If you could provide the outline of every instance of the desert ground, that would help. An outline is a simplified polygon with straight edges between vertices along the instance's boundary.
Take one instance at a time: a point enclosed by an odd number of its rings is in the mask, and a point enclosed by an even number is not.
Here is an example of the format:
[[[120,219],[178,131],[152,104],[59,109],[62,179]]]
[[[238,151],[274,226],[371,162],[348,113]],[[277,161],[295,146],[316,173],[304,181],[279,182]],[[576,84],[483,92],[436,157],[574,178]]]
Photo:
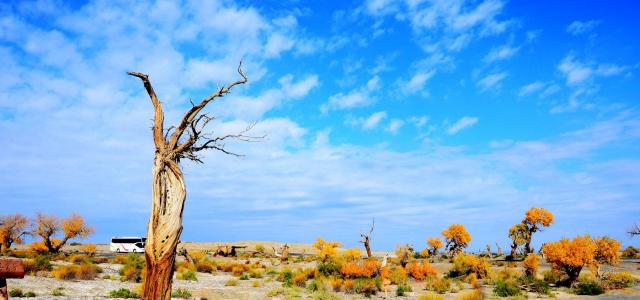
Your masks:
[[[291,270],[295,273],[301,270],[315,268],[318,263],[316,259],[317,250],[310,244],[289,244],[291,256],[288,263],[283,263],[273,253],[273,249],[279,249],[282,244],[274,242],[240,241],[231,243],[193,243],[185,242],[178,245],[191,253],[200,253],[216,265],[243,265],[259,266],[261,272],[257,275],[246,276],[247,272],[228,272],[219,268],[210,272],[196,272],[195,277],[181,280],[179,267],[174,278],[174,290],[180,289],[190,292],[181,298],[197,299],[461,299],[467,292],[475,290],[472,285],[463,281],[455,281],[447,291],[439,294],[442,298],[427,298],[436,294],[426,289],[424,281],[409,279],[408,284],[411,288],[401,296],[396,295],[397,286],[392,284],[387,287],[388,292],[378,291],[372,295],[364,295],[332,288],[327,282],[322,283],[323,287],[312,287],[311,280],[284,288],[280,274],[285,270]],[[143,254],[110,253],[107,245],[97,245],[97,249],[93,257],[97,258],[100,273],[93,280],[58,279],[49,274],[40,272],[27,274],[24,279],[8,279],[9,290],[20,289],[23,293],[32,292],[36,295],[27,299],[113,299],[111,292],[123,288],[135,292],[141,284],[123,280],[122,272],[123,264],[117,263],[132,255],[143,258]],[[611,290],[597,296],[576,295],[565,287],[552,287],[551,292],[544,294],[524,291],[519,295],[508,299],[541,298],[570,299],[640,299],[640,285],[636,283],[633,287]],[[640,260],[623,260],[613,266],[602,266],[601,272],[618,272],[625,271],[631,273],[636,279],[640,279]],[[493,257],[488,259],[492,272],[497,273],[506,268],[519,272],[523,270],[520,262],[510,263],[504,261],[502,257]],[[237,257],[214,256],[212,251],[223,245],[247,246],[238,251]],[[428,260],[441,277],[453,266],[447,259],[437,258]],[[492,285],[485,283],[476,284],[475,289],[481,291],[485,299],[503,299],[494,294]],[[391,262],[396,256],[393,252],[373,252],[374,257],[381,261],[387,255]],[[81,255],[79,246],[69,246],[64,250],[69,256]],[[53,269],[74,263],[63,260],[52,260]],[[542,278],[541,274],[551,268],[542,259],[538,273],[538,277]],[[185,263],[185,256],[178,256],[178,265]],[[583,271],[581,276],[589,276],[590,271]],[[340,254],[342,249],[337,249]]]

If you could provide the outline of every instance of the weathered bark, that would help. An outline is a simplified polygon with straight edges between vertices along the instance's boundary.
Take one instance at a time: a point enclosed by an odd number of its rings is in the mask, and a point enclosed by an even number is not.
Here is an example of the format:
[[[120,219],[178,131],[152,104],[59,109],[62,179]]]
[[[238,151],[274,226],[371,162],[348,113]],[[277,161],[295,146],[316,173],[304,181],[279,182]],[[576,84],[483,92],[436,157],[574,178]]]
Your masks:
[[[370,246],[370,238],[367,236],[364,240],[363,242],[367,255],[368,258],[371,258],[372,256],[372,254]]]
[[[180,169],[179,162],[181,158],[187,158],[198,162],[202,162],[195,153],[208,149],[215,149],[231,155],[238,155],[226,150],[223,143],[225,139],[235,139],[247,141],[259,138],[243,135],[254,126],[253,124],[239,134],[230,134],[213,138],[208,138],[202,132],[207,123],[214,119],[204,114],[200,114],[206,105],[217,98],[229,93],[234,86],[246,83],[248,79],[239,65],[238,71],[242,78],[228,85],[223,86],[187,111],[177,127],[171,127],[165,132],[164,127],[164,115],[161,104],[146,74],[135,72],[127,73],[138,78],[142,81],[154,107],[153,139],[155,147],[155,155],[152,176],[152,203],[151,212],[147,227],[147,239],[145,247],[146,273],[142,296],[144,300],[170,299],[176,252],[182,230],[182,216],[186,195],[186,190],[183,174]],[[186,139],[182,137],[188,135]]]
[[[176,249],[182,229],[182,216],[186,194],[186,190],[182,173],[176,162],[162,153],[157,153],[154,162],[152,192],[152,211],[147,228],[147,242],[145,246],[145,255],[147,266],[147,273],[144,284],[143,293],[146,299],[170,299],[171,287],[171,282],[173,275]]]
[[[362,240],[359,242],[363,243],[364,246],[367,254],[367,257],[371,259],[372,255],[370,244],[370,237],[374,229],[375,224],[375,220],[373,220],[372,223],[372,225],[368,234],[360,233]]]

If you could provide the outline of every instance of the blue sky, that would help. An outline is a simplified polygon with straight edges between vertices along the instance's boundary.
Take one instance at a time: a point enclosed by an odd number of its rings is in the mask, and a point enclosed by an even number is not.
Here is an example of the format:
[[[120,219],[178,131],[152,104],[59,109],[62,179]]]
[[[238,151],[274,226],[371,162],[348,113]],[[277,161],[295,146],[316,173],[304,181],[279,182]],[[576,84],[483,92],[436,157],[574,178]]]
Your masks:
[[[62,1],[21,1],[0,4],[0,114],[0,213],[80,213],[98,230],[89,240],[102,243],[115,235],[144,235],[150,204],[150,181],[153,152],[150,128],[153,109],[139,81],[126,75],[129,70],[148,73],[165,107],[167,125],[178,121],[191,99],[200,100],[220,84],[234,80],[237,63],[243,59],[250,82],[207,109],[220,118],[210,128],[216,134],[236,131],[258,120],[254,133],[268,135],[261,143],[228,143],[228,148],[246,155],[240,159],[209,151],[202,165],[184,163],[188,194],[185,208],[183,239],[191,241],[271,240],[310,243],[317,235],[357,247],[358,235],[375,218],[374,248],[391,249],[397,244],[411,243],[419,248],[448,225],[462,222],[472,234],[471,251],[498,242],[506,249],[508,227],[520,221],[528,207],[544,206],[557,216],[555,224],[534,238],[534,244],[579,234],[610,235],[628,245],[639,245],[624,232],[638,221],[640,210],[640,110],[639,5],[633,1],[600,2],[568,1],[398,1],[379,0],[362,2],[233,1],[92,1],[69,4]]]

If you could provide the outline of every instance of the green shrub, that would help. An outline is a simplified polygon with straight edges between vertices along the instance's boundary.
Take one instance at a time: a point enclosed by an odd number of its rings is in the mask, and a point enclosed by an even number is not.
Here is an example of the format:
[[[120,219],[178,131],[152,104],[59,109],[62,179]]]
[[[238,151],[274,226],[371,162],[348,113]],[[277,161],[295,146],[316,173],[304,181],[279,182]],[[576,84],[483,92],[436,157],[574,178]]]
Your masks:
[[[557,272],[552,270],[548,270],[543,272],[543,279],[546,283],[553,284],[558,284],[562,279],[561,274],[560,274]]]
[[[248,274],[244,274],[240,276],[239,279],[240,280],[249,280],[249,276]]]
[[[239,283],[240,282],[236,279],[232,279],[228,280],[225,284],[225,286],[237,286]]]
[[[636,282],[636,280],[631,273],[627,272],[612,272],[605,274],[602,278],[603,287],[606,289],[618,289],[627,288],[633,286]]]
[[[529,291],[540,294],[545,295],[550,295],[550,287],[548,283],[543,280],[534,278],[528,278],[528,287]]]
[[[317,268],[318,272],[327,277],[331,276],[332,275],[340,275],[340,272],[341,266],[331,261],[330,261],[318,264]]]
[[[55,289],[52,292],[52,296],[64,296],[63,290],[65,289],[63,287],[59,287]]]
[[[604,289],[598,282],[591,280],[586,280],[578,282],[578,283],[574,290],[575,293],[579,295],[599,295],[604,293]]]
[[[25,297],[29,298],[34,297],[36,297],[36,294],[34,292],[30,291],[29,291],[25,293],[24,296]]]
[[[510,282],[499,280],[498,279],[495,283],[494,291],[493,291],[496,296],[503,297],[507,297],[516,296],[520,294],[521,292],[518,286]]]
[[[281,281],[282,281],[282,286],[285,287],[291,287],[293,284],[293,272],[289,269],[284,269],[280,274],[278,280]]]
[[[171,294],[172,297],[175,298],[186,299],[190,299],[192,296],[191,292],[186,289],[180,288],[176,288]]]
[[[430,278],[426,280],[425,285],[425,289],[429,290],[434,291],[440,294],[444,294],[448,292],[451,288],[451,282],[449,279],[445,278]]]
[[[108,296],[110,297],[108,298],[138,298],[138,295],[132,292],[128,289],[124,288],[120,288],[120,289],[110,291]]]
[[[406,292],[410,292],[412,291],[411,287],[407,284],[401,284],[397,286],[396,291],[396,296],[404,296]]]
[[[269,290],[266,294],[267,297],[274,297],[279,295],[283,295],[285,291],[284,288],[280,287],[279,288],[275,288],[271,290]]]
[[[9,292],[9,296],[14,297],[23,297],[24,294],[22,290],[18,288],[14,288],[16,289],[11,289]]]
[[[358,278],[354,280],[354,291],[359,294],[362,294],[368,297],[368,296],[375,295],[379,289],[376,279],[364,278]]]
[[[146,263],[142,256],[134,253],[131,253],[126,256],[117,256],[115,261],[122,261],[123,265],[119,270],[119,274],[121,277],[121,281],[125,281],[140,282],[142,279],[142,272],[145,267]]]
[[[193,281],[197,281],[197,275],[195,271],[191,269],[185,269],[180,272],[177,273],[176,278],[182,280]]]
[[[471,273],[475,273],[479,279],[485,278],[489,273],[490,267],[485,258],[482,258],[472,254],[461,253],[456,256],[453,260],[453,264],[451,269],[449,270],[448,277],[452,278],[461,277],[465,277],[471,274]]]

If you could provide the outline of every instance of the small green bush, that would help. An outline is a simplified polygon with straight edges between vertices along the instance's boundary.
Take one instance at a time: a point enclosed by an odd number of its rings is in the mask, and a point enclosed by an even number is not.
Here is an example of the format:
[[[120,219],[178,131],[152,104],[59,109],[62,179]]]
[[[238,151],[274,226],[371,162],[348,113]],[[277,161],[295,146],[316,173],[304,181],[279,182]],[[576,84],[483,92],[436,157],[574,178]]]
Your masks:
[[[36,297],[36,294],[34,292],[30,291],[29,291],[25,293],[24,296],[25,297],[29,298],[34,297]]]
[[[174,298],[186,299],[190,299],[192,296],[191,292],[189,290],[181,288],[178,288],[172,292],[171,295]]]
[[[291,287],[293,284],[293,272],[289,269],[284,269],[280,274],[278,280],[281,281],[282,281],[282,286],[285,287]]]
[[[248,274],[244,274],[240,276],[239,279],[240,280],[249,280],[249,278],[250,278]]]
[[[9,296],[14,297],[23,297],[24,294],[22,290],[18,288],[14,288],[16,289],[11,289],[9,292]]]
[[[195,271],[191,269],[186,269],[181,272],[179,272],[176,276],[177,279],[182,280],[193,281],[197,281],[197,275]]]
[[[120,289],[110,291],[108,296],[110,297],[108,298],[138,298],[138,295],[128,289],[124,288],[120,288]]]
[[[627,288],[633,286],[637,281],[630,272],[612,272],[605,274],[602,278],[603,287],[606,289],[618,289]]]
[[[354,282],[354,290],[356,293],[365,295],[367,297],[373,295],[375,295],[379,289],[375,279],[365,278],[357,278]]]
[[[402,285],[398,285],[396,289],[396,296],[404,296],[406,292],[410,292],[412,291],[411,287],[407,284],[400,284]]]
[[[239,283],[240,282],[236,279],[232,279],[228,280],[225,284],[225,286],[237,286]]]
[[[528,287],[530,291],[536,293],[544,295],[550,295],[550,287],[548,283],[543,280],[534,278],[528,278]]]
[[[518,286],[510,282],[499,280],[498,279],[495,283],[494,292],[495,295],[501,297],[507,297],[516,296],[520,294],[521,292]]]
[[[590,280],[584,280],[586,281],[582,281],[578,282],[577,286],[575,287],[574,292],[579,295],[599,295],[604,293],[604,289],[598,282]]]
[[[562,279],[561,275],[559,273],[552,270],[548,270],[543,272],[543,279],[546,283],[551,284],[558,284]]]
[[[63,287],[59,287],[55,289],[52,292],[52,296],[64,296],[63,290],[65,289]]]
[[[425,289],[433,291],[440,294],[444,294],[448,292],[451,288],[451,280],[450,280],[446,278],[431,278],[425,281]]]
[[[331,276],[332,275],[340,275],[340,269],[341,269],[339,265],[333,262],[329,261],[330,262],[320,263],[317,267],[318,272],[327,277]]]

